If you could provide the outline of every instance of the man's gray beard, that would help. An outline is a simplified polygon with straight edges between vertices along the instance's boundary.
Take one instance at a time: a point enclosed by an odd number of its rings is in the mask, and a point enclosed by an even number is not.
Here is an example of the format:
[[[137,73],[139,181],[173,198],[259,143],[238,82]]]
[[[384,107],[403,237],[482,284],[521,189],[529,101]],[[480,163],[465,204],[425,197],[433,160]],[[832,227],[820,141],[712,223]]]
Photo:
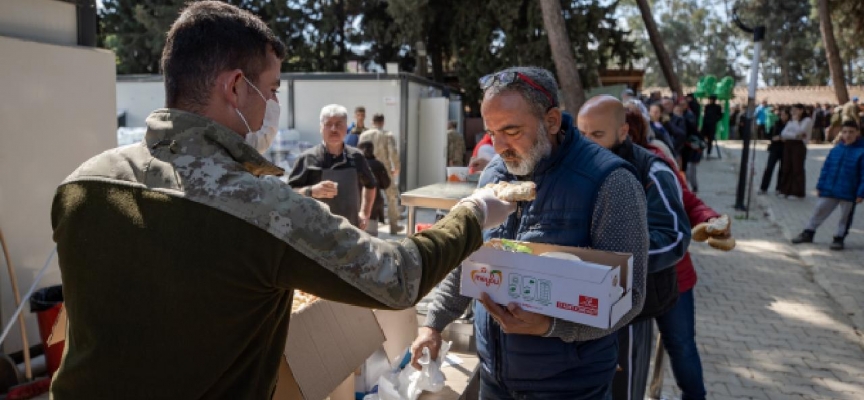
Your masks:
[[[517,176],[526,176],[532,173],[539,161],[551,155],[552,147],[548,133],[544,126],[541,125],[538,131],[535,142],[527,154],[521,157],[520,161],[505,161],[505,165],[510,173]]]

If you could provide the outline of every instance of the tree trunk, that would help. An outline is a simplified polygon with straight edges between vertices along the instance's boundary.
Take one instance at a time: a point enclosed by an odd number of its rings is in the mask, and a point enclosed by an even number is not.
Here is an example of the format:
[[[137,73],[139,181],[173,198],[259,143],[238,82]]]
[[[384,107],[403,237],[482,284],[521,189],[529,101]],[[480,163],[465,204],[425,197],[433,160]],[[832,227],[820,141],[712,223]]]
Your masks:
[[[559,0],[541,0],[540,2],[545,29],[549,42],[563,96],[563,102],[569,112],[575,114],[585,101],[585,95],[578,71],[572,46],[567,33]]]
[[[834,35],[828,0],[819,0],[820,29],[826,51],[832,83],[834,87],[835,93],[839,104],[844,104],[849,101],[849,97],[846,84],[842,62]]]
[[[677,94],[679,97],[683,97],[683,91],[677,76],[674,71],[671,60],[660,35],[647,0],[635,0],[638,6],[652,45],[654,49],[659,63],[665,78],[672,92]]]

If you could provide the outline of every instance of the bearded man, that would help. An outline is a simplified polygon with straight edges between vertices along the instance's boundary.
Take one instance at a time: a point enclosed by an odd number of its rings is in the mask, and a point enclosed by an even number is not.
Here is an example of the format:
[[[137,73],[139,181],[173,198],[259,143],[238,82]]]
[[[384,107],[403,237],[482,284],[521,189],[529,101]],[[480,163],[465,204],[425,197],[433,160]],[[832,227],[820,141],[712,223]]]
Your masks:
[[[517,211],[504,223],[485,232],[485,239],[500,238],[628,253],[634,256],[633,306],[631,310],[609,329],[601,329],[525,311],[515,304],[498,305],[485,296],[476,304],[474,321],[477,350],[482,363],[480,399],[605,399],[616,370],[618,347],[616,331],[640,313],[645,297],[645,278],[649,245],[645,196],[630,164],[582,136],[574,126],[573,118],[559,108],[557,84],[549,71],[534,67],[514,67],[486,76],[480,81],[484,94],[481,113],[497,154],[481,175],[479,186],[502,181],[532,180],[537,186],[536,200],[517,203]],[[449,275],[436,290],[420,335],[411,348],[418,356],[427,347],[436,359],[441,340],[441,331],[464,312],[471,299],[460,295],[460,273],[458,269]]]

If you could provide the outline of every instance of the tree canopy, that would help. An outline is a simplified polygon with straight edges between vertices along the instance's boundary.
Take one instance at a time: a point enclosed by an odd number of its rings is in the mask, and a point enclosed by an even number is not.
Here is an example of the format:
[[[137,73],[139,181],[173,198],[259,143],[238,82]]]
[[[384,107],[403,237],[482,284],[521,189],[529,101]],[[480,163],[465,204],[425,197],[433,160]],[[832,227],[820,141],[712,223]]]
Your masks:
[[[763,47],[761,71],[764,83],[770,86],[785,85],[825,85],[829,83],[829,72],[824,48],[819,30],[819,19],[816,1],[758,0],[652,0],[652,4],[659,30],[669,52],[679,78],[685,86],[695,84],[700,76],[711,74],[719,77],[729,75],[741,80],[746,78],[752,53],[752,35],[742,32],[731,23],[733,5],[738,4],[740,17],[750,25],[765,24],[767,33]],[[864,80],[864,29],[864,3],[860,0],[830,0],[834,29],[841,55],[845,63],[847,84],[861,84]],[[623,0],[621,9],[628,26],[632,29],[640,51],[646,55],[642,64],[646,69],[645,86],[666,86],[633,0]]]
[[[398,62],[403,70],[414,70],[418,42],[422,42],[427,50],[432,79],[443,83],[449,75],[455,75],[465,88],[468,102],[478,99],[477,79],[491,71],[513,65],[535,65],[555,70],[539,4],[532,0],[500,0],[478,1],[440,0],[225,0],[260,16],[287,45],[287,54],[282,71],[327,72],[344,71],[347,61],[356,61],[367,70],[381,70],[387,62]],[[102,45],[116,51],[119,73],[159,73],[159,61],[166,33],[184,5],[186,0],[105,0],[99,14]],[[562,0],[561,4],[567,29],[586,88],[599,86],[598,70],[606,67],[631,65],[640,55],[628,32],[620,27],[616,16],[617,1]]]

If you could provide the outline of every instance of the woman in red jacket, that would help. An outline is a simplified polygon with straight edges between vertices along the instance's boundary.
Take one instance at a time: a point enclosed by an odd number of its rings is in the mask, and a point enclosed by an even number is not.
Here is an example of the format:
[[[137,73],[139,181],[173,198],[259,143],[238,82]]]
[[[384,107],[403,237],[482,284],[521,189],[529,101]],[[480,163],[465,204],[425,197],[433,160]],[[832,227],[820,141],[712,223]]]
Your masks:
[[[695,341],[693,288],[698,280],[689,251],[676,266],[678,280],[679,298],[675,305],[665,314],[655,319],[665,348],[669,355],[670,363],[677,383],[682,392],[682,400],[705,399],[706,395],[704,384],[701,361]],[[684,206],[690,220],[691,228],[697,225],[721,217],[718,213],[705,204],[690,190],[682,173],[676,167],[676,171],[682,191]],[[664,159],[671,165],[676,165],[674,161],[668,158],[663,152],[648,141],[647,129],[650,129],[647,121],[641,113],[628,110],[626,117],[632,141]]]

